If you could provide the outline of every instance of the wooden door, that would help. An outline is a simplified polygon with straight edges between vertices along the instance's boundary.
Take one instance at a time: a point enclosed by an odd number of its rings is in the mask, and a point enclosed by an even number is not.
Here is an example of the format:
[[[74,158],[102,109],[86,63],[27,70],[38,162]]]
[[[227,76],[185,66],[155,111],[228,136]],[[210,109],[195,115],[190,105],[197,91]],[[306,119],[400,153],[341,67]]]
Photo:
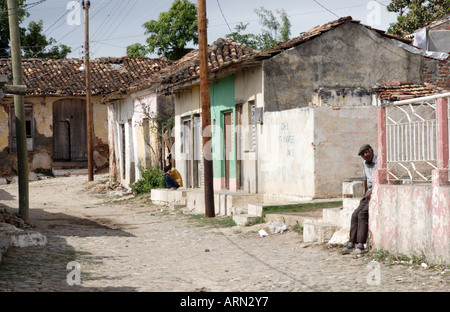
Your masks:
[[[58,100],[53,105],[53,127],[54,131],[53,136],[53,159],[56,161],[87,161],[87,140],[86,105],[84,100]]]

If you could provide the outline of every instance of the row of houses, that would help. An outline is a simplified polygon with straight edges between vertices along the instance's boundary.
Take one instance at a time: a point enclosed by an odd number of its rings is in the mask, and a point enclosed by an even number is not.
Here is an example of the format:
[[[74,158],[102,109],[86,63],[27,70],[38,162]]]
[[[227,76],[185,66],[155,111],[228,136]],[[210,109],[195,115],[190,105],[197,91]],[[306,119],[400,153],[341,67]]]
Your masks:
[[[340,196],[342,178],[361,176],[361,162],[355,151],[364,142],[377,148],[377,125],[376,112],[382,101],[409,95],[420,96],[438,93],[448,85],[448,76],[443,82],[438,72],[448,66],[448,55],[444,53],[426,53],[409,42],[364,25],[349,16],[314,28],[294,38],[263,51],[256,51],[249,47],[229,40],[219,39],[209,48],[211,111],[211,133],[202,134],[198,51],[193,51],[176,62],[138,57],[100,58],[92,61],[92,90],[95,141],[94,154],[96,168],[109,167],[112,178],[127,186],[140,178],[143,169],[155,165],[162,166],[170,153],[174,164],[182,175],[186,188],[201,188],[203,184],[202,161],[202,135],[211,136],[213,155],[214,189],[281,196],[287,199],[333,197]],[[55,60],[23,59],[24,80],[29,89],[26,98],[27,137],[30,170],[55,167],[85,166],[87,162],[84,73],[81,60],[71,59]],[[10,178],[17,172],[14,137],[13,98],[7,96],[0,101],[0,175]],[[11,61],[0,58],[0,74],[11,75]],[[164,122],[173,126],[172,130],[163,127]],[[392,81],[402,82],[399,89]]]

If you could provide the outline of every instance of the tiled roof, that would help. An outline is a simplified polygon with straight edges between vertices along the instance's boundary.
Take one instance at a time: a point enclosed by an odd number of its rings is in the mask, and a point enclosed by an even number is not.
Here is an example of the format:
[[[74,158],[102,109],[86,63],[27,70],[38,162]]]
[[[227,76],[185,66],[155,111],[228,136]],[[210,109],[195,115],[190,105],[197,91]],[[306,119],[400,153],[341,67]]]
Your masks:
[[[291,39],[277,44],[263,51],[262,50],[262,54],[269,54],[273,55],[308,41],[316,37],[347,22],[359,24],[369,29],[377,32],[386,37],[402,41],[409,44],[412,40],[407,40],[396,37],[389,34],[382,30],[375,29],[369,26],[361,24],[359,20],[354,20],[351,16],[347,16],[315,27],[311,29],[306,32],[300,34],[300,36]]]
[[[61,59],[57,60],[49,59],[24,59],[22,63],[24,82],[28,88],[28,95],[85,95],[85,72],[79,70],[85,61],[77,59]],[[111,57],[109,58],[100,58],[90,61],[91,83],[92,95],[102,95],[125,90],[133,83],[142,79],[149,78],[156,74],[170,63],[159,59],[152,59],[141,57],[129,57],[115,58]],[[10,75],[11,71],[11,61],[8,59],[0,59],[0,74]]]
[[[218,39],[209,48],[208,59],[209,71],[212,73],[228,67],[231,65],[245,62],[246,60],[251,61],[253,57],[257,55],[257,51],[246,45],[229,40],[223,39]],[[196,50],[188,54],[165,69],[164,77],[162,83],[166,85],[180,83],[198,78],[200,73],[199,62],[199,52]]]
[[[410,81],[382,81],[373,88],[372,87],[372,91],[379,94],[378,96],[380,100],[385,101],[391,102],[413,98],[419,97],[423,97],[441,93],[444,91],[439,88],[430,84],[422,84],[414,83]]]

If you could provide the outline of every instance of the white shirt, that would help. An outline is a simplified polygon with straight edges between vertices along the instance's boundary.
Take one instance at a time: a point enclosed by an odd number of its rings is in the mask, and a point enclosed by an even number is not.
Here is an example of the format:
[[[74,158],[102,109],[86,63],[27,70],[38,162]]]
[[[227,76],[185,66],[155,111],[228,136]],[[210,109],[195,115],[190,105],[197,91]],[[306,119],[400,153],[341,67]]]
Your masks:
[[[374,155],[372,161],[372,163],[368,163],[365,161],[364,160],[363,167],[363,178],[367,180],[367,187],[368,191],[372,189],[372,172],[378,168],[377,155]]]

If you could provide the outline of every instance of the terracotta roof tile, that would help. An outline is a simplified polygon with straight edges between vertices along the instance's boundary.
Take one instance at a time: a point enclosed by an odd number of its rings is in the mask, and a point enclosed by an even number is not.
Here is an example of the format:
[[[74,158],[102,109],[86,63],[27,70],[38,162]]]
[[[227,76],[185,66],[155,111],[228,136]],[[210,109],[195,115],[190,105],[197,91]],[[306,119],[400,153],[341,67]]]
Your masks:
[[[256,56],[258,52],[250,47],[240,43],[235,42],[231,40],[219,39],[209,47],[209,71],[214,72],[227,67],[230,65],[242,62],[246,60],[251,60],[253,56]],[[174,84],[195,79],[199,77],[199,52],[196,50],[188,54],[165,69],[162,84]]]
[[[57,60],[49,59],[25,59],[22,61],[24,82],[28,86],[28,95],[85,95],[85,76],[84,72],[78,69],[84,64],[83,60],[75,59],[61,59]],[[92,95],[102,95],[125,90],[136,81],[154,76],[170,63],[159,59],[153,59],[141,57],[128,57],[116,58],[111,57],[107,58],[100,58],[90,61]],[[0,74],[10,75],[11,71],[11,61],[8,59],[0,59]]]
[[[414,83],[410,81],[382,81],[374,87],[372,91],[379,94],[378,96],[380,100],[385,101],[391,102],[413,98],[419,97],[423,97],[441,93],[445,90],[430,84],[424,84]]]

